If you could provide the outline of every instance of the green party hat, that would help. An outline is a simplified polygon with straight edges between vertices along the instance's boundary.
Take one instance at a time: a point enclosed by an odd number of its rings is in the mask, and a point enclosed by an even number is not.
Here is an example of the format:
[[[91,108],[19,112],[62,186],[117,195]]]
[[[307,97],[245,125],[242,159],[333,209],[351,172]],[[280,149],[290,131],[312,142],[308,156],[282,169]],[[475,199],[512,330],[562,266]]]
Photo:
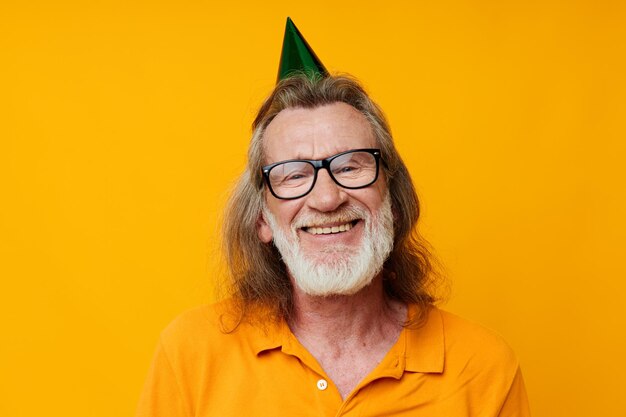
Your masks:
[[[291,19],[287,17],[279,68],[277,82],[292,75],[295,72],[304,72],[305,74],[327,76],[328,72],[320,60],[304,38]]]

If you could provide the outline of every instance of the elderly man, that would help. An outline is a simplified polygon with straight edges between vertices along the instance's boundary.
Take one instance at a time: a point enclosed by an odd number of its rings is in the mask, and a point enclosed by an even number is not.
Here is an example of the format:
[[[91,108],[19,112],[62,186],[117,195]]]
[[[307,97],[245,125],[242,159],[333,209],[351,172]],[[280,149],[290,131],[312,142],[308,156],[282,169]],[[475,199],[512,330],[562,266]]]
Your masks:
[[[431,290],[432,275],[428,251],[415,229],[419,214],[418,200],[406,168],[396,150],[384,114],[354,79],[339,76],[300,74],[282,79],[261,108],[254,122],[247,167],[227,207],[225,226],[225,250],[232,277],[230,297],[216,305],[198,308],[182,315],[163,332],[139,407],[138,416],[354,416],[529,416],[526,396],[517,358],[498,335],[436,308]]]

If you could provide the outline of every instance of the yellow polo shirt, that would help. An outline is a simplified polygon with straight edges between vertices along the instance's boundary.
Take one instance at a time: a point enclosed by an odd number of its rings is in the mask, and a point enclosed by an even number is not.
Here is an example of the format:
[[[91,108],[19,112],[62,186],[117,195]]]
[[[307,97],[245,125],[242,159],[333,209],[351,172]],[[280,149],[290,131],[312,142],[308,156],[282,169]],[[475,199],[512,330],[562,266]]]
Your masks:
[[[198,308],[185,313],[173,322],[162,334],[138,408],[137,417],[224,417],[301,416],[305,417],[342,416],[491,417],[530,416],[524,384],[517,359],[506,343],[496,334],[480,326],[438,309],[432,308],[425,324],[417,329],[404,328],[397,341],[377,367],[343,401],[337,389],[314,358],[298,341],[284,323],[264,329],[243,323],[231,334],[220,331],[219,317],[223,304]],[[415,309],[411,306],[408,314],[415,314]]]

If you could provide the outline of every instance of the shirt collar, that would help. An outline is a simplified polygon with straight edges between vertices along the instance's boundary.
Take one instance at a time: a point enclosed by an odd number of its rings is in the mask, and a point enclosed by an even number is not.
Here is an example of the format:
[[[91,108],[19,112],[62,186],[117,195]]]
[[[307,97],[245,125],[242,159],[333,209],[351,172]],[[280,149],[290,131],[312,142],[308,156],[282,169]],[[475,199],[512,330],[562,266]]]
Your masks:
[[[288,326],[282,321],[276,324],[251,325],[249,330],[253,336],[251,339],[251,345],[254,352],[257,356],[264,351],[275,349],[281,347],[286,343],[289,330]]]
[[[442,373],[444,368],[445,346],[443,320],[440,310],[434,307],[429,309],[424,322],[414,327],[407,327],[402,331],[406,333],[399,341],[405,340],[404,355],[405,370],[410,372],[433,373]],[[289,348],[290,344],[291,331],[284,321],[277,324],[270,324],[263,326],[257,326],[251,325],[251,331],[253,335],[251,342],[252,349],[257,356],[262,352],[279,348]],[[410,317],[414,317],[417,312],[417,306],[411,305],[408,313]]]
[[[440,309],[434,308],[430,308],[423,323],[415,327],[408,327],[403,330],[406,332],[405,365],[405,370],[411,372],[434,373],[442,373],[444,368],[445,348],[443,321]],[[411,305],[409,308],[409,317],[413,317],[417,312],[417,306]]]

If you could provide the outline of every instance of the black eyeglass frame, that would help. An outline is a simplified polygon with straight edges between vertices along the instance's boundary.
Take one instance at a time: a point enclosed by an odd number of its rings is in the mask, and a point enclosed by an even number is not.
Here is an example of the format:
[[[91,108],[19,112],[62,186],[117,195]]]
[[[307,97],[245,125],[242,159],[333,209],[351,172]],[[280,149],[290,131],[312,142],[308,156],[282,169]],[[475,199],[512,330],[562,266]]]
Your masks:
[[[343,188],[350,189],[359,189],[367,187],[371,185],[377,181],[379,174],[379,168],[381,157],[380,149],[368,148],[364,148],[362,149],[354,149],[342,152],[321,160],[292,159],[276,162],[262,167],[262,171],[263,177],[268,188],[271,193],[275,198],[283,200],[292,200],[304,197],[312,191],[316,183],[318,172],[321,169],[326,169],[331,179],[338,185]],[[309,189],[304,193],[300,195],[291,197],[281,197],[276,194],[272,188],[270,181],[270,173],[273,168],[279,165],[291,162],[305,162],[311,164],[314,168],[314,174],[312,183]],[[355,152],[367,152],[374,156],[376,167],[376,173],[372,181],[364,185],[354,187],[344,186],[335,178],[330,169],[331,162],[338,157]]]

